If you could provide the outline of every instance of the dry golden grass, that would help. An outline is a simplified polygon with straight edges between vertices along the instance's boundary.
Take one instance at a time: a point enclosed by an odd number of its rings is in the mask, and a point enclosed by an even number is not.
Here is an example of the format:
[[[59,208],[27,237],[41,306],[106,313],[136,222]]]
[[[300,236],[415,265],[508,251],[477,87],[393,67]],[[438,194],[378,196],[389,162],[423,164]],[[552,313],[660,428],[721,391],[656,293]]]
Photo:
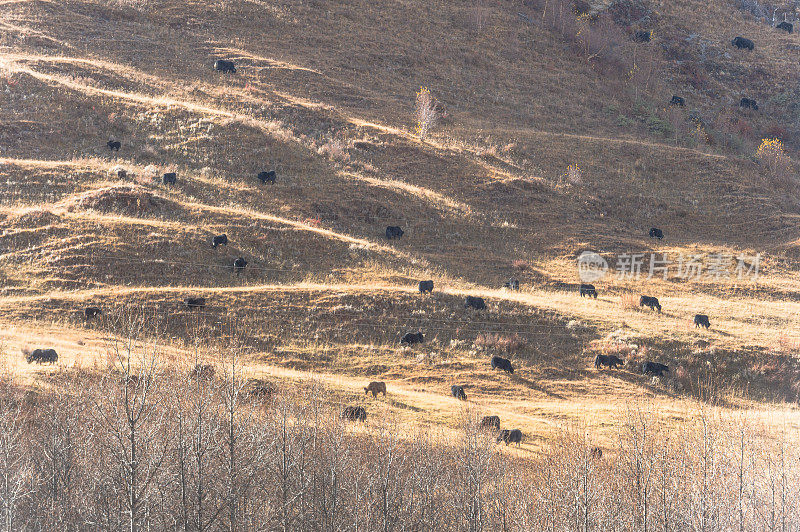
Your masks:
[[[170,363],[184,363],[194,335],[214,333],[219,322],[232,316],[253,323],[247,373],[291,381],[312,375],[325,381],[343,398],[354,398],[367,379],[381,377],[393,391],[383,408],[403,419],[408,433],[428,424],[454,430],[461,405],[447,394],[450,383],[464,383],[475,409],[498,413],[531,436],[522,449],[537,450],[564,423],[587,422],[603,445],[613,441],[616,404],[645,397],[665,423],[691,417],[697,398],[728,402],[768,415],[773,400],[795,400],[797,375],[797,219],[793,187],[764,187],[759,169],[730,150],[674,141],[641,125],[619,125],[634,104],[629,85],[604,77],[565,49],[559,36],[527,26],[506,6],[495,6],[477,38],[468,7],[451,5],[308,2],[280,9],[259,2],[231,3],[119,2],[72,0],[47,7],[40,2],[0,4],[4,34],[0,41],[0,252],[1,303],[8,369],[30,386],[58,368],[24,366],[17,353],[28,344],[57,346],[64,366],[104,370],[103,335],[118,333],[75,318],[88,303],[116,312],[139,307],[162,312],[173,344]],[[766,99],[769,86],[799,68],[786,48],[797,39],[741,18],[728,4],[685,1],[658,6],[666,28],[689,20],[717,54],[710,71],[738,68],[742,79],[709,80],[710,90],[731,99],[746,87]],[[574,258],[586,248],[603,252],[768,253],[759,282],[619,280],[612,275],[598,283],[598,300],[578,298]],[[590,364],[596,351],[674,362],[677,378],[654,386],[634,369],[596,372]],[[421,141],[413,133],[414,92],[423,84],[448,107],[448,116]],[[514,379],[491,373],[485,354],[471,351],[480,334],[489,348],[512,351],[523,369]],[[676,65],[664,63],[676,85],[669,92],[691,91],[691,107],[708,113],[720,111],[700,88],[691,89]],[[738,26],[759,42],[755,54],[733,53],[728,32]],[[207,295],[217,308],[192,318],[179,306],[181,297]],[[397,336],[420,328],[431,341],[411,353],[398,348]],[[149,165],[179,173],[173,189],[141,178]],[[226,78],[210,69],[215,58],[235,58],[239,72]],[[482,315],[462,309],[465,295],[485,296],[490,310]],[[640,294],[658,295],[664,314],[638,309]],[[569,188],[551,186],[573,163],[582,169]],[[663,93],[647,93],[655,118],[666,119]],[[259,170],[278,169],[277,184],[264,187],[254,179]],[[437,282],[433,297],[416,295],[416,281],[430,278]],[[403,225],[404,239],[388,242],[382,237],[386,225]],[[594,345],[620,329],[638,349],[611,342]],[[691,320],[698,311],[711,316],[711,331],[695,329]],[[241,277],[229,270],[234,257],[245,256],[251,264]],[[230,246],[214,251],[209,238],[227,232]],[[119,163],[137,177],[123,180],[107,173]],[[523,290],[517,293],[499,289],[511,277],[519,277]],[[652,224],[666,230],[663,243],[646,238]],[[781,115],[768,105],[754,127]],[[119,154],[103,148],[111,136],[124,142]],[[757,63],[765,79],[745,72]],[[663,35],[672,46],[684,36]]]

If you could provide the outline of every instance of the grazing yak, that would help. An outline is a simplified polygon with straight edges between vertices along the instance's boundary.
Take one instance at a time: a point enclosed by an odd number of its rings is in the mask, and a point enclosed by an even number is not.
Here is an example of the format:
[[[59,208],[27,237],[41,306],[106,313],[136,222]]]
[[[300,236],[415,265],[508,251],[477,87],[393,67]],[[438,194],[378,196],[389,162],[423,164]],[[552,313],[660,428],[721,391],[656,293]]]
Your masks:
[[[277,385],[275,383],[259,379],[249,379],[247,388],[245,390],[251,399],[265,401],[269,400],[277,393],[278,389]]]
[[[510,360],[497,356],[493,356],[490,363],[493,370],[498,368],[508,373],[513,375],[514,371],[513,367]]]
[[[196,364],[189,373],[190,378],[194,379],[209,380],[213,379],[215,374],[215,370],[214,366],[205,364]]]
[[[661,310],[661,306],[657,298],[643,295],[640,298],[639,306],[641,307],[646,306],[653,310],[657,309],[660,314]]]
[[[227,246],[228,242],[228,238],[226,234],[221,234],[223,235],[218,235],[213,237],[212,242],[212,247],[216,249],[218,246],[223,245]]]
[[[486,306],[485,302],[482,297],[470,296],[466,296],[464,308],[473,308],[477,310],[485,310]]]
[[[46,363],[55,364],[58,359],[58,353],[53,349],[37,349],[25,353],[27,363],[31,363],[35,362],[39,364]]]
[[[177,181],[177,174],[174,172],[167,172],[169,173],[164,173],[162,177],[162,181],[164,185],[176,185]]]
[[[426,293],[432,293],[432,292],[434,288],[434,281],[432,280],[427,280],[425,281],[420,281],[418,286],[419,292],[423,294]]]
[[[602,449],[598,447],[593,447],[590,451],[590,457],[594,459],[601,459],[603,455]]]
[[[656,238],[660,240],[662,240],[664,235],[663,234],[662,230],[652,227],[649,232],[649,237],[652,238]]]
[[[624,362],[621,359],[614,355],[606,355],[598,354],[595,359],[594,364],[596,369],[599,369],[604,366],[614,369],[618,366],[623,366]]]
[[[685,99],[682,97],[675,95],[673,95],[669,103],[672,105],[682,107],[686,106],[685,105]]]
[[[643,30],[638,30],[633,33],[633,41],[639,43],[643,43],[650,42],[652,36],[651,31]]]
[[[385,231],[385,235],[388,240],[400,238],[403,236],[404,232],[399,226],[388,226]]]
[[[117,141],[109,140],[107,143],[107,147],[112,151],[116,151],[118,152],[121,147],[121,142]]]
[[[786,21],[783,21],[775,26],[775,28],[783,30],[789,33],[793,33],[793,24]]]
[[[597,298],[597,292],[595,286],[591,284],[583,284],[583,282],[580,286],[579,291],[581,297],[585,297],[584,296]]]
[[[491,429],[496,431],[500,429],[500,420],[499,416],[486,416],[482,418],[480,425],[480,429]]]
[[[741,108],[750,109],[757,111],[759,109],[757,103],[754,99],[743,97],[740,101],[739,105]]]
[[[368,386],[364,388],[365,394],[372,393],[374,398],[377,397],[378,393],[383,393],[384,396],[386,396],[386,384],[381,381],[374,381],[370,382]]]
[[[415,333],[407,333],[403,335],[400,341],[401,345],[408,345],[410,346],[415,344],[424,342],[424,336],[420,331]]]
[[[504,288],[515,291],[519,291],[519,281],[516,279],[510,279],[503,284]]]
[[[451,385],[451,392],[452,396],[458,399],[466,401],[467,400],[467,396],[463,388],[463,386],[459,385]]]
[[[86,307],[84,312],[86,319],[92,319],[97,317],[102,314],[101,308],[92,306],[93,307]]]
[[[348,406],[343,409],[340,418],[351,421],[365,421],[367,416],[366,410],[361,406]]]
[[[752,40],[739,36],[737,36],[731,41],[732,45],[739,49],[746,49],[751,51],[754,50],[754,43]]]
[[[244,258],[240,257],[239,257],[234,261],[233,265],[233,269],[235,273],[239,274],[244,270],[248,263]]]
[[[214,64],[214,69],[219,72],[226,73],[236,73],[235,63],[233,61],[223,60],[216,60]]]
[[[516,443],[518,447],[521,443],[522,439],[522,432],[518,429],[509,430],[507,429],[502,429],[498,435],[496,442],[505,442],[506,446],[510,443]]]
[[[261,172],[257,175],[257,179],[261,181],[263,185],[267,183],[275,184],[276,180],[276,173],[275,169],[270,171]]]
[[[126,376],[123,376],[120,380],[120,384],[124,385],[124,386],[136,388],[143,382],[144,378],[138,375],[134,374],[130,374]]]
[[[190,297],[183,300],[187,308],[192,309],[204,308],[206,304],[206,299],[203,297]]]
[[[710,325],[709,316],[702,314],[696,314],[694,318],[694,323],[696,327],[704,327],[709,330]]]
[[[642,366],[642,373],[645,375],[660,377],[666,372],[670,372],[668,366],[663,364],[649,361],[645,361]]]

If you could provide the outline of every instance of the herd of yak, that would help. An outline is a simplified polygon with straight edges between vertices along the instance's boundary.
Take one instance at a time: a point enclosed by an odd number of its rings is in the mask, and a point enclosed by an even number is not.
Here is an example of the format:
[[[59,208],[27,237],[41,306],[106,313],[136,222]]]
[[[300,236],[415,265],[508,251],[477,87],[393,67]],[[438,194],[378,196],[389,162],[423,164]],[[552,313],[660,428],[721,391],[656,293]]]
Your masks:
[[[750,39],[741,36],[737,36],[731,41],[731,45],[740,50],[746,50],[753,51],[755,47],[755,43]],[[755,99],[742,97],[739,103],[739,107],[743,109],[750,109],[757,112],[759,108]],[[669,103],[670,105],[684,107],[685,105],[685,98],[677,95],[673,95]],[[787,21],[784,21],[774,26],[789,33],[793,33],[793,24]]]
[[[483,416],[481,428],[494,431],[497,435],[497,442],[522,444],[522,432],[518,429],[500,429],[500,416]],[[25,352],[27,363],[57,363],[58,355],[54,349],[37,349]],[[367,413],[363,406],[347,406],[341,413],[341,418],[353,421],[366,421]],[[609,367],[613,369],[623,365],[624,361],[613,355],[598,354],[595,360],[595,368]],[[669,371],[669,366],[646,360],[641,367],[644,375],[660,376]],[[510,360],[494,355],[490,361],[491,368],[501,370],[513,375],[514,369]],[[424,341],[423,333],[419,331],[404,334],[400,340],[401,345],[412,346]],[[216,60],[213,68],[220,73],[236,73],[235,62],[226,60]],[[464,307],[476,310],[486,310],[486,304],[482,297],[466,296]],[[641,295],[639,306],[661,311],[661,305],[656,297]],[[184,300],[184,304],[189,310],[205,308],[206,302],[205,297],[189,297]],[[372,382],[364,389],[366,394],[372,393],[374,398],[380,393],[386,396],[386,384],[382,382]],[[258,172],[256,178],[263,184],[276,184],[277,175],[275,170]],[[578,289],[581,297],[597,298],[597,291],[594,285],[582,283]],[[194,378],[213,376],[213,366],[197,366],[190,375]],[[405,234],[400,226],[387,226],[385,236],[388,240],[399,239]],[[754,50],[754,42],[743,37],[736,37],[731,44],[740,49]],[[468,400],[463,385],[454,384],[450,387],[452,396],[460,400]],[[434,287],[434,280],[419,281],[418,289],[421,294],[432,294]],[[227,234],[213,236],[211,244],[214,249],[229,243]],[[233,261],[232,270],[238,274],[244,270],[248,263],[242,256]],[[164,185],[177,185],[177,176],[176,172],[163,173],[162,181]],[[86,319],[94,319],[102,314],[100,307],[86,307],[84,313]],[[694,320],[695,326],[709,328],[710,324],[708,316],[698,313]],[[740,107],[758,111],[756,100],[742,97]],[[108,150],[118,153],[122,146],[120,141],[111,139],[107,142]],[[520,290],[518,279],[510,279],[504,283],[504,288],[511,290]],[[650,228],[649,236],[660,240],[665,237],[659,228]],[[670,105],[685,106],[685,98],[673,95]],[[792,33],[793,28],[790,23],[784,22],[775,27]],[[592,456],[598,458],[602,456],[602,449],[592,448]]]

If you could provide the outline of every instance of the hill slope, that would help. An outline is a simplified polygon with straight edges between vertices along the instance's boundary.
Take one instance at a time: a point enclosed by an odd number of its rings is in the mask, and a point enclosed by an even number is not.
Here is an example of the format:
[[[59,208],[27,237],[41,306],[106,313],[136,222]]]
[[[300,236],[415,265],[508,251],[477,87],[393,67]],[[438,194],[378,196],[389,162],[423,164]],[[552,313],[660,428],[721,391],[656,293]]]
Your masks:
[[[235,321],[248,348],[249,371],[282,374],[283,368],[324,373],[351,398],[361,380],[386,379],[410,406],[391,405],[411,422],[453,423],[449,384],[465,383],[479,409],[501,411],[533,435],[550,423],[597,415],[601,439],[613,437],[607,404],[654,394],[666,418],[693,396],[725,402],[796,399],[798,326],[796,183],[776,179],[750,157],[762,134],[780,125],[793,155],[791,114],[779,108],[799,67],[791,59],[796,39],[745,16],[726,2],[654,3],[654,39],[638,48],[613,40],[633,27],[600,33],[619,49],[619,62],[635,50],[659,68],[652,83],[618,75],[613,62],[590,59],[532,3],[501,2],[484,7],[477,25],[475,7],[446,2],[297,1],[279,5],[265,2],[37,1],[0,3],[0,283],[0,303],[10,358],[26,345],[67,342],[66,363],[74,363],[79,338],[119,332],[118,317],[142,309],[156,317],[176,350],[201,337],[210,346],[225,342],[225,328]],[[589,248],[609,258],[626,253],[750,257],[763,253],[759,279],[602,279],[597,300],[578,298],[575,258]],[[447,115],[424,141],[414,135],[414,93],[425,85],[443,105]],[[635,364],[647,358],[671,364],[675,376],[659,384],[639,375]],[[614,374],[592,368],[595,353],[626,352],[630,366]],[[509,353],[518,369],[513,377],[491,373],[488,357]],[[729,45],[731,27],[758,40],[754,53],[738,52]],[[398,347],[401,333],[423,330],[426,344],[413,350]],[[641,311],[635,303],[641,293],[659,296],[664,313]],[[765,102],[759,115],[734,108],[745,93]],[[483,313],[462,307],[465,295],[484,296],[490,307]],[[204,312],[187,311],[180,300],[193,295],[208,297]],[[211,66],[219,58],[236,61],[236,75],[216,73]],[[80,313],[89,304],[105,309],[101,322],[87,322]],[[712,330],[696,330],[691,321],[698,311],[711,316]],[[673,92],[686,96],[688,109],[665,108]],[[257,173],[274,168],[279,176],[274,186],[257,181]],[[386,241],[383,230],[391,224],[404,227],[402,239]],[[421,279],[435,279],[433,296],[415,294]],[[499,288],[512,276],[522,281],[519,294]],[[239,255],[249,261],[244,273],[234,274],[231,263]],[[225,232],[231,243],[212,249],[211,237]],[[664,241],[647,238],[651,225],[664,229]],[[175,170],[177,185],[163,185],[160,175]],[[48,369],[14,367],[33,378]],[[579,178],[562,177],[574,163],[580,166]],[[118,153],[104,146],[110,137],[122,142]],[[605,6],[593,5],[599,29]],[[706,142],[691,135],[703,123]]]

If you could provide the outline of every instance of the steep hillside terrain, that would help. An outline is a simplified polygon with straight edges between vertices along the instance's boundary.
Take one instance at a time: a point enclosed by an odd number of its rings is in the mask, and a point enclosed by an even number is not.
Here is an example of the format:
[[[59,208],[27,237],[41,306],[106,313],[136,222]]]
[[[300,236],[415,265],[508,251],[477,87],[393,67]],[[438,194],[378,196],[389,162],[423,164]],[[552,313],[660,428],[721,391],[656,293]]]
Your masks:
[[[102,340],[123,332],[123,317],[142,312],[153,318],[174,362],[185,364],[198,341],[207,357],[234,337],[246,347],[247,371],[286,381],[320,375],[343,402],[355,399],[369,380],[386,380],[390,399],[368,401],[370,408],[402,414],[403,421],[454,428],[461,403],[448,396],[451,384],[463,384],[477,410],[498,413],[524,430],[527,448],[538,448],[555,426],[587,419],[604,445],[616,436],[612,414],[631,399],[648,397],[666,421],[691,417],[695,399],[767,411],[771,402],[798,400],[800,299],[797,274],[800,206],[795,171],[798,125],[794,113],[799,37],[769,27],[725,0],[631,3],[649,9],[647,18],[622,20],[618,2],[593,3],[583,16],[556,2],[389,2],[314,0],[225,2],[157,0],[32,0],[0,2],[0,337],[9,366],[30,386],[44,386],[52,368],[21,364],[22,348],[59,345],[62,365],[107,369]],[[745,257],[748,268],[758,262],[759,277],[621,278],[613,271],[623,253]],[[598,299],[579,298],[576,258],[587,249],[607,257],[612,271],[597,283]],[[426,86],[438,102],[440,120],[423,140],[415,131],[415,94]],[[788,168],[779,172],[754,154],[762,138],[781,138]],[[639,375],[643,360],[664,361],[674,370],[665,380]],[[615,353],[627,359],[625,369],[597,371],[593,356]],[[492,354],[509,356],[517,369],[513,376],[490,370]],[[400,347],[401,334],[419,330],[426,336],[423,346]],[[659,297],[662,313],[638,307],[641,293]],[[755,40],[755,51],[738,50],[729,43],[738,34]],[[486,298],[486,311],[463,308],[467,294]],[[213,70],[217,58],[236,61],[235,75]],[[206,309],[188,310],[183,299],[206,296]],[[630,36],[641,27],[653,33],[650,42],[636,44]],[[87,320],[82,311],[91,304],[104,310],[100,320]],[[278,172],[275,184],[262,184],[255,176],[270,169]],[[434,279],[434,294],[419,295],[417,281]],[[694,328],[696,313],[710,315],[711,330]],[[759,111],[739,109],[741,97],[758,99]],[[404,237],[387,241],[385,228],[401,225]],[[510,277],[520,279],[520,292],[501,288]],[[228,234],[228,246],[210,246],[217,234]],[[237,256],[249,261],[242,273],[232,271]],[[663,228],[664,240],[648,238],[650,227]],[[669,106],[671,95],[682,95],[686,107]],[[176,185],[163,184],[164,172],[176,172]],[[553,4],[570,10],[553,20]],[[119,151],[108,150],[109,138],[121,142]]]

